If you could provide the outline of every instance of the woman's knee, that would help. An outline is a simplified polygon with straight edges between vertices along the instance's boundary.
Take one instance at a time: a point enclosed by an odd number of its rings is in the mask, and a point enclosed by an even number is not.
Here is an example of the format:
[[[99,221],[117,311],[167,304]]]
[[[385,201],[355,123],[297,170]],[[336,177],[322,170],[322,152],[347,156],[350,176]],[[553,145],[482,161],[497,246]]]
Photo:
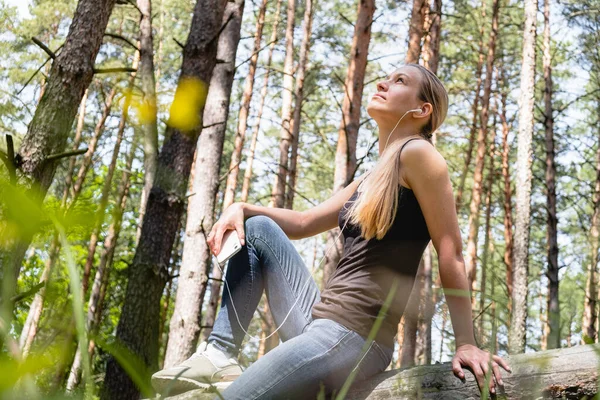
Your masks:
[[[256,237],[266,240],[273,237],[274,233],[275,234],[282,230],[277,223],[271,218],[267,216],[263,215],[256,215],[249,218],[245,221],[245,235],[247,239],[253,242]]]

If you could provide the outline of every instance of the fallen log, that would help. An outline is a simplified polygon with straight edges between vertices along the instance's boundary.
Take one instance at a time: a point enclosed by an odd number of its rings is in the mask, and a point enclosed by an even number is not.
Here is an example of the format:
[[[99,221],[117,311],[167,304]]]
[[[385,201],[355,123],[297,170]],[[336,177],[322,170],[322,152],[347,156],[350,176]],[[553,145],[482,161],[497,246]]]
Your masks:
[[[505,388],[489,399],[513,399],[517,400],[534,399],[591,399],[598,393],[600,365],[600,343],[503,357],[509,364],[513,372],[509,373],[500,367]],[[451,362],[386,371],[373,377],[366,381],[355,382],[344,399],[350,400],[424,399],[439,400],[459,399],[464,400],[482,398],[474,376],[469,369],[465,368],[465,382],[453,375]],[[217,394],[199,390],[196,390],[166,398],[170,400],[211,399]]]

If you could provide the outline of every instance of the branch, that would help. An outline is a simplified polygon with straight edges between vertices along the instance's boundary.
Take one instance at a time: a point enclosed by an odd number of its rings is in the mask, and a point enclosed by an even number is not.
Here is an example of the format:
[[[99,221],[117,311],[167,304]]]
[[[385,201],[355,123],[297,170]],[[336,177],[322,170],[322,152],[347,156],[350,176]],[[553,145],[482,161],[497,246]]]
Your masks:
[[[253,56],[272,44],[272,43],[277,42],[277,40],[273,40],[273,41],[266,44],[262,47],[256,51],[251,54],[247,59],[241,62],[236,66],[234,67],[234,71],[236,70],[242,65],[249,61],[250,61]]]
[[[355,26],[349,19],[340,12],[338,12],[338,13],[345,22],[346,22],[354,28]]]
[[[48,54],[52,59],[55,59],[56,58],[56,54],[53,52],[44,44],[38,39],[35,37],[31,37],[32,41]]]
[[[180,48],[184,49],[185,46],[175,38],[173,38],[173,39]]]
[[[11,184],[16,184],[16,167],[15,160],[14,145],[12,135],[7,134],[6,139],[7,145],[6,164],[9,174]]]
[[[24,292],[20,293],[16,295],[11,298],[11,301],[13,304],[33,295],[37,293],[46,283],[46,281],[42,281],[28,290]]]
[[[46,60],[32,75],[27,81],[21,89],[17,94],[17,96],[21,94],[21,93],[25,88],[33,79],[37,74],[47,63],[50,59],[53,59],[51,55],[50,57],[46,59]],[[57,48],[54,54],[58,53],[59,50],[63,47],[64,43]]]
[[[136,72],[137,70],[136,68],[126,67],[122,67],[118,68],[107,68],[103,69],[95,68],[93,70],[94,74],[112,73],[119,72]]]
[[[81,149],[77,150],[54,154],[47,157],[46,156],[46,161],[50,161],[68,157],[80,155],[85,153],[89,150],[86,147],[85,149]]]
[[[140,51],[140,49],[132,42],[128,39],[123,36],[118,34],[110,33],[107,32],[103,35],[109,37],[123,41],[129,45],[133,48],[138,51]]]

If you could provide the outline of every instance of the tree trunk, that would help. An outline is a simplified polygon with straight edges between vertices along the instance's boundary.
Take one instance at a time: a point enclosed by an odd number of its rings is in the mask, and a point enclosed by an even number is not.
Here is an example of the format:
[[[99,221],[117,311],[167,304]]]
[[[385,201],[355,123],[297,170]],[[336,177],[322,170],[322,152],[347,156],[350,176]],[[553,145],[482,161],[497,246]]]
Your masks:
[[[597,340],[596,322],[598,318],[597,309],[598,298],[597,287],[597,276],[598,242],[599,232],[598,225],[600,217],[600,145],[596,152],[596,179],[594,185],[593,202],[593,211],[591,220],[590,231],[591,242],[590,251],[590,259],[587,268],[587,278],[585,292],[585,297],[582,328],[583,333],[582,342],[584,343],[588,340],[594,342]],[[600,129],[598,134],[600,144]]]
[[[253,131],[249,154],[247,158],[240,201],[247,203],[252,174],[252,167],[256,146],[263,110],[264,104],[267,94],[269,77],[271,69],[272,56],[277,39],[277,29],[280,19],[280,11],[282,0],[277,0],[276,10],[270,40],[269,51],[265,67],[266,69],[264,75],[260,98],[260,102]]]
[[[28,354],[37,333],[37,328],[41,317],[46,288],[53,266],[60,251],[60,243],[56,234],[55,234],[50,248],[48,260],[42,275],[40,282],[45,282],[44,286],[37,292],[30,306],[26,321],[22,330],[19,343],[21,351],[24,357]],[[88,90],[86,89],[80,105],[79,115],[77,121],[75,137],[73,141],[72,149],[73,151],[78,149],[81,139],[85,118],[87,98],[88,98]],[[72,181],[72,176],[76,161],[75,157],[70,157],[69,164],[65,176],[65,185],[61,202],[61,209],[65,208]]]
[[[208,96],[211,100],[204,109],[203,122],[207,127],[198,141],[193,184],[193,195],[189,199],[184,245],[174,311],[170,321],[169,337],[164,366],[168,368],[176,365],[189,357],[194,353],[200,331],[201,311],[208,280],[208,272],[213,260],[205,238],[213,225],[213,212],[219,185],[219,169],[226,130],[231,92],[233,83],[236,54],[240,37],[240,31],[244,5],[244,0],[238,0],[234,3],[228,3],[223,22],[228,23],[219,38],[217,58],[224,61],[218,64],[213,71]]]
[[[108,277],[122,222],[122,218],[124,211],[131,181],[130,182],[131,170],[138,141],[134,138],[133,142],[126,160],[126,164],[123,170],[116,200],[116,206],[113,212],[113,220],[110,226],[104,245],[97,270],[95,275],[88,306],[86,322],[86,329],[92,337],[95,335],[100,322],[101,316],[100,310],[104,300],[104,294],[101,289],[108,284]],[[82,364],[82,349],[78,345],[68,378],[66,386],[67,392],[71,392],[76,388],[80,381]],[[94,348],[94,342],[92,338],[86,350],[89,354],[89,359],[92,359]],[[123,111],[122,121],[127,119],[127,112],[129,100],[126,98]]]
[[[356,149],[360,117],[365,72],[371,35],[371,29],[375,7],[374,0],[359,1],[357,17],[350,54],[351,58],[347,71],[344,86],[344,96],[342,107],[341,123],[338,129],[338,140],[335,159],[333,194],[346,187],[353,180],[357,164],[356,155]],[[327,282],[335,269],[343,251],[342,242],[336,239],[340,232],[339,226],[328,231],[328,237],[325,249],[333,248],[333,253],[326,254],[322,282],[322,287],[326,287]]]
[[[441,23],[442,9],[442,0],[433,0],[433,9],[429,9],[427,13],[427,26],[428,24],[427,34],[423,46],[423,58],[425,67],[435,74],[437,74],[440,56]]]
[[[183,252],[183,246],[182,237],[184,233],[183,231],[181,234],[177,234],[175,244],[173,250],[173,261],[170,268],[170,275],[165,292],[165,298],[163,302],[162,307],[159,329],[159,339],[161,342],[163,349],[161,360],[159,360],[160,369],[164,369],[164,363],[166,356],[167,348],[169,339],[169,335],[167,334],[163,344],[163,332],[167,322],[167,318],[169,307],[173,292],[172,285],[173,287],[174,276],[178,275],[180,270],[181,253]],[[187,213],[189,214],[189,203]]]
[[[158,368],[158,325],[160,317],[160,301],[168,276],[168,266],[175,235],[177,231],[185,202],[185,194],[195,147],[202,128],[200,122],[204,108],[208,86],[216,61],[217,41],[222,22],[226,1],[197,0],[188,39],[184,47],[181,74],[172,109],[170,122],[158,160],[156,177],[150,192],[140,238],[134,259],[130,268],[126,294],[117,330],[117,339],[143,362],[152,371]],[[107,364],[102,399],[130,399],[139,396],[139,390],[114,358],[110,357]],[[182,121],[179,114],[178,105],[189,101],[194,112]],[[183,98],[185,91],[197,94],[192,98]],[[143,379],[149,383],[149,375],[144,374]]]
[[[16,160],[21,172],[34,183],[29,193],[41,204],[52,181],[58,164],[56,160],[47,161],[48,156],[63,152],[82,98],[93,77],[93,64],[100,47],[102,40],[115,0],[79,0],[63,49],[53,62],[44,92],[18,152]],[[4,281],[7,290],[3,289],[1,313],[10,313],[10,305],[6,302],[12,297],[24,255],[32,239],[32,233],[25,233],[21,236],[12,238],[10,242],[0,250],[0,281]]]
[[[156,172],[156,167],[158,148],[157,112],[156,89],[156,83],[154,73],[153,39],[152,28],[152,9],[151,0],[137,0],[137,6],[140,12],[140,60],[139,69],[143,94],[143,101],[142,105],[143,115],[141,122],[144,134],[144,186],[142,192],[139,210],[139,221],[136,236],[136,243],[141,233],[141,225],[143,221],[146,209],[148,196],[152,186]]]
[[[503,88],[501,92],[501,100],[502,108],[499,116],[501,120],[502,126],[502,175],[504,186],[503,209],[504,207],[504,237],[505,241],[504,262],[506,266],[506,276],[507,294],[509,298],[512,296],[512,273],[513,251],[513,241],[512,200],[511,180],[509,168],[509,153],[510,149],[508,141],[508,136],[510,129],[508,123],[506,114],[507,92],[505,77],[505,72],[503,66],[500,66],[500,74]],[[508,310],[510,311],[510,301]]]
[[[418,63],[421,53],[421,43],[424,31],[425,16],[428,10],[427,5],[428,4],[427,0],[413,0],[410,24],[408,36],[408,51],[405,59],[405,63]]]
[[[105,179],[100,199],[95,223],[88,246],[88,252],[82,280],[82,298],[86,299],[91,272],[93,266],[96,249],[104,219],[104,215],[107,207],[114,174],[118,158],[128,116],[131,99],[131,93],[126,93],[123,104],[122,113],[115,140],[112,157]],[[136,75],[136,71],[130,75],[128,90],[132,91]],[[139,60],[139,54],[137,51],[133,61],[132,68],[137,68]]]
[[[600,345],[577,346],[569,349],[559,349],[505,357],[513,372],[511,375],[500,367],[504,387],[496,397],[511,400],[529,399],[582,398],[592,398],[598,394],[597,377],[597,360],[596,353],[600,351]],[[367,379],[353,384],[344,398],[349,400],[419,399],[429,400],[440,399],[475,399],[484,398],[470,369],[464,368],[465,378],[464,382],[455,376],[450,362],[383,372]],[[169,397],[165,400],[207,400],[214,398],[214,393],[204,393],[200,390],[193,390],[177,396]]]
[[[481,267],[481,276],[480,291],[479,308],[480,312],[479,317],[475,323],[476,331],[478,338],[478,343],[484,343],[485,330],[484,328],[486,304],[487,296],[486,297],[487,283],[488,261],[489,256],[492,251],[493,241],[490,240],[491,233],[491,214],[492,202],[493,186],[495,179],[495,153],[496,149],[495,144],[497,107],[494,111],[494,121],[492,125],[492,132],[489,150],[489,166],[485,190],[486,195],[485,200],[485,233]],[[490,286],[494,285],[493,279]],[[493,269],[492,265],[489,269]]]
[[[96,150],[99,141],[104,131],[106,121],[111,112],[113,100],[116,94],[116,87],[113,87],[107,98],[103,108],[102,114],[96,125],[86,153],[85,154],[80,167],[75,185],[71,188],[72,168],[67,173],[66,184],[61,203],[64,210],[66,206],[68,195],[68,190],[71,189],[72,201],[69,208],[73,206],[83,187],[83,183],[92,163],[92,158]],[[42,313],[45,294],[49,279],[56,262],[59,255],[61,246],[56,235],[55,235],[49,252],[49,256],[42,275],[42,281],[47,283],[36,294],[31,306],[27,319],[22,335],[20,343],[21,347],[25,354],[29,353],[32,344],[37,333],[38,326]],[[77,130],[75,143],[77,146],[81,136],[81,131]],[[85,274],[84,275],[83,287],[86,289]],[[27,335],[23,338],[23,332]],[[68,166],[74,165],[74,162]]]
[[[476,70],[477,83],[473,101],[472,112],[472,120],[468,142],[468,148],[466,152],[464,166],[461,175],[455,198],[456,209],[458,214],[463,204],[463,193],[467,175],[470,167],[475,139],[475,133],[477,130],[477,122],[479,114],[479,104],[480,92],[482,81],[481,77],[483,68],[484,54],[484,44],[483,39],[485,31],[486,9],[486,1],[482,0],[480,7],[481,11],[482,23],[479,32],[478,60]]]
[[[249,71],[245,78],[241,104],[238,116],[238,120],[237,131],[235,137],[234,149],[232,153],[224,196],[223,205],[223,211],[235,201],[235,194],[237,185],[239,170],[247,127],[249,113],[252,97],[256,70],[262,38],[267,2],[266,0],[262,0],[255,28],[254,44],[249,64]]]
[[[432,242],[430,241],[423,255],[423,284],[420,289],[420,295],[416,297],[420,300],[420,315],[417,328],[418,330],[417,355],[420,365],[427,365],[431,363],[431,321],[434,311],[434,306],[432,302],[432,266],[433,262],[432,258]]]
[[[534,104],[536,24],[537,0],[525,0],[525,23],[524,27],[521,78],[519,105],[519,121],[516,184],[515,248],[514,259],[511,324],[509,330],[508,351],[512,354],[524,352],[525,348],[526,321],[527,315],[527,291],[528,257],[530,224],[531,170],[533,123],[533,108]]]
[[[275,180],[272,191],[269,207],[283,208],[284,204],[286,190],[285,185],[287,179],[289,158],[288,157],[289,149],[292,137],[291,130],[292,107],[294,88],[294,79],[293,75],[294,63],[294,46],[293,41],[294,35],[295,13],[295,0],[288,0],[287,15],[286,40],[286,51],[284,65],[284,72],[282,94],[282,120],[280,133],[279,152],[279,161],[278,172],[275,176]]]
[[[275,13],[269,52],[263,87],[261,91],[261,99],[257,119],[255,124],[252,138],[251,147],[244,176],[244,180],[241,197],[241,202],[247,201],[252,171],[252,163],[263,109],[264,101],[266,97],[268,85],[268,80],[272,56],[275,45],[280,12],[281,0],[278,0],[276,13]],[[205,314],[203,326],[204,327],[201,333],[202,341],[207,340],[212,331],[212,327],[216,318],[217,308],[220,302],[221,287],[221,283],[223,276],[221,269],[215,264],[212,269],[211,274],[211,293]],[[263,27],[260,25],[261,33]],[[259,27],[257,24],[257,32]]]
[[[71,190],[71,200],[69,208],[73,207],[77,201],[83,187],[84,182],[88,172],[92,164],[92,158],[94,155],[99,142],[104,132],[106,121],[110,115],[112,108],[114,98],[117,92],[117,88],[115,85],[111,90],[106,99],[101,116],[95,127],[93,135],[88,146],[88,150],[84,155],[82,163],[77,174],[77,178]]]
[[[285,208],[289,209],[293,209],[293,203],[296,186],[297,161],[302,105],[304,98],[304,83],[306,66],[311,42],[313,15],[313,5],[312,0],[306,0],[305,5],[303,38],[300,50],[299,64],[298,64],[295,87],[295,105],[293,114],[292,133],[292,146],[289,171],[288,182],[286,193]]]
[[[496,37],[498,29],[499,0],[493,0],[493,6],[491,30],[489,40],[486,67],[486,73],[479,128],[477,140],[477,154],[476,158],[472,192],[469,215],[469,233],[468,235],[465,262],[467,277],[471,290],[471,297],[473,308],[476,304],[476,297],[474,293],[476,280],[477,258],[477,248],[479,225],[479,218],[481,203],[481,197],[483,189],[483,173],[487,143],[489,112],[489,107],[492,87],[493,65],[495,57]]]
[[[548,281],[547,318],[548,322],[547,349],[560,348],[560,320],[559,297],[559,276],[557,230],[556,197],[556,169],[553,124],[553,115],[552,94],[553,90],[550,42],[550,7],[549,0],[544,0],[544,47],[543,62],[545,86],[544,94],[545,112],[546,162],[546,175],[548,226],[547,230],[548,256],[548,271],[547,275]]]
[[[417,327],[417,323],[419,315],[419,296],[411,296],[408,302],[403,315],[404,320],[403,333],[401,362],[400,364],[402,368],[416,365],[415,364],[416,347]],[[424,265],[425,261],[423,257],[420,262],[413,286],[413,290],[424,286],[422,282],[425,278],[424,273],[425,268]]]

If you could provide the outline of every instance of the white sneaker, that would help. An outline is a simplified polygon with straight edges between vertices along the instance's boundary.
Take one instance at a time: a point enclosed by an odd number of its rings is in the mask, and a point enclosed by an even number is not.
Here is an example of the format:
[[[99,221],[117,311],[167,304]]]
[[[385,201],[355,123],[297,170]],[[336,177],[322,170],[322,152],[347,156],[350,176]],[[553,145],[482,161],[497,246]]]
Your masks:
[[[207,389],[213,386],[220,390],[224,389],[230,385],[243,371],[235,358],[231,357],[213,345],[203,341],[198,347],[196,352],[189,358],[176,366],[159,371],[152,375],[151,381],[153,387],[158,393],[162,393],[169,389],[169,394],[178,394],[187,391],[197,389]]]

